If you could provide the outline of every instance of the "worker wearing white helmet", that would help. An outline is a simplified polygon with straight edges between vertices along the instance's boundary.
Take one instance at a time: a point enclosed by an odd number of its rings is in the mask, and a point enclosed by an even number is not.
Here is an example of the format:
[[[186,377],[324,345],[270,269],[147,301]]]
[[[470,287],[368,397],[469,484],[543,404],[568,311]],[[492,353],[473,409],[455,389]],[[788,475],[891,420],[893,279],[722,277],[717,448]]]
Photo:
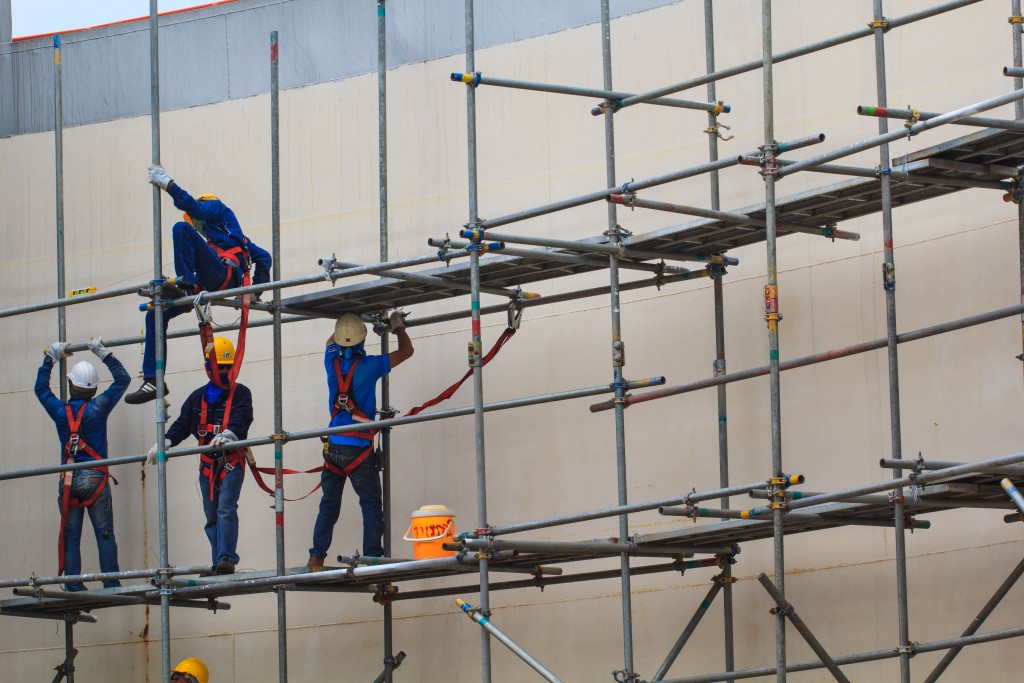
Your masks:
[[[88,347],[108,368],[114,380],[109,388],[97,396],[99,380],[95,367],[85,360],[76,364],[67,375],[70,398],[67,404],[55,396],[49,386],[53,365],[68,356],[67,343],[55,342],[46,349],[43,362],[38,371],[35,387],[36,396],[54,422],[62,447],[62,464],[103,462],[107,457],[107,418],[128,387],[130,377],[122,365],[98,338],[89,341]],[[59,574],[81,575],[80,541],[85,511],[87,510],[96,536],[101,572],[119,572],[113,524],[112,499],[106,467],[96,463],[95,467],[63,472],[58,497],[61,513],[61,526],[58,543]],[[83,583],[71,583],[65,587],[70,591],[86,590]],[[121,585],[117,580],[103,582],[105,588]]]
[[[359,499],[363,522],[363,554],[367,556],[382,556],[384,524],[382,488],[373,452],[373,432],[353,431],[330,436],[324,445],[324,468],[321,474],[322,497],[313,533],[313,543],[307,565],[314,570],[322,567],[333,537],[333,530],[340,514],[342,492],[346,480],[350,479]],[[329,392],[330,427],[340,427],[373,420],[376,416],[376,382],[414,354],[414,349],[405,327],[405,313],[395,310],[386,324],[398,340],[398,349],[387,355],[366,355],[364,348],[367,327],[358,316],[351,314],[342,315],[336,323],[335,332],[327,341],[324,360]]]

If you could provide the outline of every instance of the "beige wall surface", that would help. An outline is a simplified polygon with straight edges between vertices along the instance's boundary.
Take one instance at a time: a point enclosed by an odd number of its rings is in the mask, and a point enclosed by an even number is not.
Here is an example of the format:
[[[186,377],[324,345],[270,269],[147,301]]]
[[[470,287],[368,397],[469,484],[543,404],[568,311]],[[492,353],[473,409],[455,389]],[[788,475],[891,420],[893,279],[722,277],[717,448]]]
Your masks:
[[[320,255],[367,263],[378,259],[376,78],[366,76],[281,93],[282,272],[284,277],[314,273]],[[1019,450],[1024,431],[1018,322],[1009,319],[900,347],[904,454],[968,461]],[[970,190],[894,211],[899,329],[908,330],[1018,303],[1017,210],[990,190]],[[144,283],[152,272],[148,118],[79,126],[64,132],[68,288]],[[487,415],[488,521],[501,524],[611,505],[616,501],[614,429],[610,413],[592,414],[585,399]],[[427,254],[426,238],[458,230],[466,216],[465,92],[447,76],[465,65],[461,56],[406,66],[388,72],[391,257]],[[491,218],[604,186],[603,124],[584,99],[481,87],[478,91],[480,214]],[[885,352],[874,352],[782,375],[783,456],[786,471],[804,473],[810,490],[833,489],[889,477],[876,463],[891,453]],[[858,243],[791,235],[780,241],[781,354],[786,359],[885,336],[880,216],[872,215],[840,226],[863,235]],[[896,647],[894,535],[884,528],[849,528],[787,538],[787,595],[833,655]],[[941,112],[1004,93],[1012,86],[999,70],[1012,61],[1007,2],[989,0],[887,34],[889,103]],[[933,529],[907,536],[912,640],[925,641],[958,635],[1021,555],[1020,527],[1003,524],[1001,510],[962,510],[933,516]],[[235,211],[254,242],[270,247],[269,99],[265,96],[164,113],[162,159],[169,172],[190,192],[217,192]],[[622,664],[619,582],[615,580],[493,593],[494,622],[566,681],[603,680]],[[607,383],[609,378],[609,302],[596,298],[528,310],[521,331],[486,371],[485,399],[497,400]],[[51,299],[55,290],[53,139],[40,133],[0,140],[0,192],[5,238],[0,258],[0,307]],[[718,486],[717,409],[713,390],[635,406],[625,413],[629,499],[638,502]],[[878,121],[855,115],[857,104],[875,104],[873,42],[863,39],[775,68],[776,137],[783,141],[824,131],[827,141],[795,158],[872,136]],[[624,294],[622,313],[629,379],[665,374],[673,385],[708,377],[715,351],[711,285],[701,281]],[[291,680],[371,680],[382,667],[381,609],[366,596],[293,592],[287,596]],[[476,525],[473,421],[461,418],[395,430],[393,536],[400,539],[412,509],[441,502],[456,510],[460,530]],[[41,348],[57,336],[52,310],[0,322],[0,472],[58,462],[58,442],[31,390]],[[173,611],[171,657],[199,656],[210,664],[215,682],[276,680],[275,598],[261,595],[229,598],[230,612]],[[636,92],[704,73],[702,2],[690,0],[617,20],[611,26],[616,88]],[[397,678],[421,682],[479,680],[479,633],[447,598],[395,603],[395,646],[409,654]],[[704,112],[634,106],[616,117],[618,178],[642,178],[701,163],[707,156]],[[127,607],[98,612],[99,624],[76,629],[78,681],[159,680],[159,610]],[[0,577],[48,576],[56,569],[56,476],[0,482]],[[488,75],[601,87],[599,27],[590,26],[480,51],[476,67]],[[635,668],[649,678],[708,589],[711,570],[633,579]],[[725,279],[726,346],[731,371],[763,365],[768,355],[763,313],[764,244],[735,250],[741,262]],[[321,321],[288,325],[284,332],[284,426],[290,431],[321,427],[327,422],[321,350],[331,324]],[[431,397],[464,373],[467,321],[414,329],[416,356],[393,374],[393,402],[402,411]],[[136,465],[119,468],[114,507],[122,569],[158,565],[156,470]],[[745,544],[736,569],[736,664],[743,668],[775,661],[769,599],[753,577],[772,568],[770,542]],[[730,477],[736,483],[770,475],[768,380],[729,385]],[[775,3],[775,50],[780,51],[857,29],[872,18],[868,0],[784,0]],[[0,681],[45,680],[63,657],[63,632],[52,621],[0,619]],[[170,560],[198,565],[208,557],[194,459],[185,456],[168,465]],[[760,58],[760,2],[719,0],[715,2],[718,67]],[[720,82],[717,95],[734,107],[722,156],[752,149],[763,141],[760,71]],[[241,497],[240,569],[268,569],[275,563],[271,501],[249,480]],[[132,298],[68,308],[69,338],[138,335],[143,319]],[[241,378],[255,393],[254,435],[273,432],[271,332],[254,328]],[[946,675],[950,681],[1010,680],[1014,644],[1005,642],[966,649]],[[596,204],[510,226],[507,232],[575,238],[602,233],[606,208]],[[714,606],[671,673],[680,676],[723,669],[721,609]],[[142,453],[154,442],[153,409],[119,405],[110,419],[110,455]],[[169,342],[168,386],[174,415],[187,392],[205,381],[195,338]],[[286,506],[287,564],[305,562],[317,496]],[[740,166],[722,173],[724,209],[764,201],[756,170]],[[646,197],[708,206],[708,179],[701,177],[643,192]],[[532,539],[578,540],[618,534],[615,519],[528,533]],[[361,532],[356,497],[348,491],[331,554],[357,549]],[[494,643],[494,681],[536,681],[532,670]],[[620,210],[620,223],[637,234],[680,223],[676,215]],[[948,127],[891,145],[894,157],[965,133]],[[317,441],[287,444],[286,465],[304,469],[319,463]],[[630,518],[638,533],[676,529],[690,523],[649,512]],[[801,174],[780,181],[780,197],[837,181],[830,176]],[[531,285],[544,295],[602,283],[604,273]],[[1018,626],[1019,594],[1012,593],[983,629]],[[850,668],[854,680],[895,680],[893,660]],[[937,4],[937,0],[889,0],[885,12],[893,18]],[[302,59],[301,38],[281,28],[281,60]],[[165,271],[172,271],[169,229],[177,213],[163,197]],[[468,298],[417,307],[413,317],[468,308]],[[121,346],[115,353],[136,376],[142,348]],[[85,530],[82,568],[97,571],[95,543]],[[791,631],[790,660],[812,659],[810,649]],[[920,680],[941,655],[915,657],[914,680]],[[311,489],[312,477],[291,477],[288,496]],[[485,345],[496,338],[505,321],[485,318]],[[471,584],[468,577],[405,584],[401,587]],[[846,161],[873,168],[879,157],[873,149]],[[807,672],[791,681],[829,681],[825,673]],[[468,385],[449,404],[471,404]],[[231,323],[236,314],[221,307],[216,322]],[[273,450],[260,447],[256,458],[270,465]],[[678,95],[700,100],[702,87]]]

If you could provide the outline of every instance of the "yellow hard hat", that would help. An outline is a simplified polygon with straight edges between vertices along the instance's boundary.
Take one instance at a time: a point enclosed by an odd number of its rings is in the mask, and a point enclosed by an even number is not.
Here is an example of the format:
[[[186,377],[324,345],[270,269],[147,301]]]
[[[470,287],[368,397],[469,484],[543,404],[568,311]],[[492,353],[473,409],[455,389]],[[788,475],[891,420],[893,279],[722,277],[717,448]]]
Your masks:
[[[217,195],[210,193],[205,193],[200,195],[196,198],[198,202],[213,201],[219,201],[219,197]]]
[[[357,345],[365,340],[367,333],[366,326],[359,317],[350,313],[341,316],[336,322],[334,338],[337,343],[343,347],[349,347]]]
[[[178,673],[187,674],[193,677],[197,683],[209,683],[209,672],[208,668],[204,662],[196,658],[187,658],[178,664],[171,673]]]
[[[233,365],[235,354],[234,344],[228,339],[224,337],[215,337],[213,344],[215,357],[218,365]]]

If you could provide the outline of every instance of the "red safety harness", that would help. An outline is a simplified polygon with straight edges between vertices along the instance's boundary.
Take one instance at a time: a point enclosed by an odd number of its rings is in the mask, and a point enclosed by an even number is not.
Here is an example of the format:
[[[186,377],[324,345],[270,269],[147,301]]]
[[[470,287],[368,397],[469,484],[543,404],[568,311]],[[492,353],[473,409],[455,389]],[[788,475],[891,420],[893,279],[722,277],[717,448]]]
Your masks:
[[[59,575],[63,575],[65,566],[65,533],[69,508],[87,508],[97,500],[106,487],[108,478],[112,478],[109,474],[108,468],[104,466],[92,468],[103,473],[103,479],[92,495],[84,501],[71,498],[71,487],[74,471],[65,471],[62,476],[61,507],[61,523],[58,542]],[[69,404],[65,404],[65,413],[69,430],[69,437],[64,446],[63,465],[71,464],[78,452],[83,451],[94,459],[100,461],[105,460],[100,454],[81,438],[80,431],[82,419],[89,402],[87,399],[81,406],[76,416]],[[114,484],[119,483],[114,478]]]
[[[215,488],[219,486],[228,473],[245,462],[245,449],[227,450],[222,457],[216,458],[206,453],[200,454],[201,466],[200,473],[209,481],[210,500],[213,501]],[[228,428],[233,399],[236,386],[233,382],[229,390],[219,422],[215,422],[217,410],[212,411],[204,395],[202,400],[197,434],[200,447],[208,445],[215,435]]]

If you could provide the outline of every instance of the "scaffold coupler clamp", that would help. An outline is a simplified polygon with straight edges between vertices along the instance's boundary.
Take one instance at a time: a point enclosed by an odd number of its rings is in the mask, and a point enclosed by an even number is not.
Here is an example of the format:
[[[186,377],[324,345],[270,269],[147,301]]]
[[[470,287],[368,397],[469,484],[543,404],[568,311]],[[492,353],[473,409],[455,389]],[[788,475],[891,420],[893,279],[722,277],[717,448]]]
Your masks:
[[[1010,202],[1020,205],[1024,199],[1024,182],[1019,178],[1012,182],[1010,190],[1003,195],[1003,200],[1006,202]]]
[[[777,606],[769,608],[769,613],[773,615],[780,615],[787,618],[792,616],[795,612],[794,608],[791,604],[787,604],[783,609]]]
[[[916,504],[920,502],[920,492],[922,488],[917,481],[917,477],[918,473],[916,471],[908,474],[907,477],[911,483],[910,497],[911,503]]]
[[[1012,25],[1016,25],[1017,29],[1024,31],[1024,16],[1017,15],[1013,15],[1008,18],[1008,23]]]
[[[318,264],[324,269],[324,279],[332,283],[332,287],[335,283],[335,277],[333,272],[337,264],[336,254],[332,253],[330,257],[326,257],[318,260]]]
[[[910,118],[903,124],[907,131],[908,140],[917,133],[912,129],[921,119],[921,115],[919,111],[907,104],[907,109],[909,109],[911,113]]]
[[[720,132],[720,128],[723,128],[727,130],[731,130],[731,127],[716,120],[715,123],[704,130],[705,134],[713,135],[723,141],[728,141],[736,137],[732,135],[724,135]]]
[[[617,683],[641,683],[641,679],[637,673],[624,670],[617,670],[612,672],[613,680]]]
[[[765,317],[769,330],[774,332],[778,332],[778,324],[783,318],[779,311],[778,288],[777,284],[768,284],[764,286],[764,303]]]
[[[612,344],[612,356],[613,366],[616,368],[620,368],[624,367],[626,363],[625,348],[624,342],[620,339],[615,339]]]
[[[472,88],[477,88],[481,82],[482,72],[465,73],[455,72],[450,75],[452,81],[465,83],[467,85]]]
[[[723,277],[728,272],[724,264],[708,264],[706,267],[708,277],[714,279]]]
[[[777,176],[779,167],[777,156],[779,146],[778,142],[773,140],[772,142],[758,147],[759,152],[758,161],[761,168],[760,174],[764,177],[773,176]]]
[[[629,183],[624,183],[621,189],[622,205],[634,210],[635,210],[635,200],[637,197],[636,192],[625,188],[628,188]]]
[[[790,478],[784,475],[779,477],[771,477],[767,488],[770,502],[768,507],[772,510],[781,510],[784,514],[788,509],[787,499],[785,492],[789,485],[788,480]]]
[[[872,29],[882,29],[883,33],[886,33],[889,29],[889,24],[888,20],[884,17],[880,18],[882,19],[871,21],[867,26]]]
[[[834,243],[836,238],[837,227],[836,223],[832,222],[825,225],[823,229],[823,236],[830,240]]]
[[[399,589],[389,582],[384,584],[377,584],[377,590],[373,596],[373,601],[378,604],[383,605],[388,604],[394,601]]]
[[[916,655],[916,647],[918,643],[914,641],[910,641],[907,645],[898,647],[897,651],[899,655],[906,654],[912,658]]]
[[[614,114],[622,108],[622,99],[617,99],[615,100],[606,100],[600,103],[591,110],[592,116],[600,116],[609,111]]]
[[[170,568],[159,568],[155,580],[159,588],[160,595],[173,595],[174,591],[174,587],[172,581],[173,570]]]

